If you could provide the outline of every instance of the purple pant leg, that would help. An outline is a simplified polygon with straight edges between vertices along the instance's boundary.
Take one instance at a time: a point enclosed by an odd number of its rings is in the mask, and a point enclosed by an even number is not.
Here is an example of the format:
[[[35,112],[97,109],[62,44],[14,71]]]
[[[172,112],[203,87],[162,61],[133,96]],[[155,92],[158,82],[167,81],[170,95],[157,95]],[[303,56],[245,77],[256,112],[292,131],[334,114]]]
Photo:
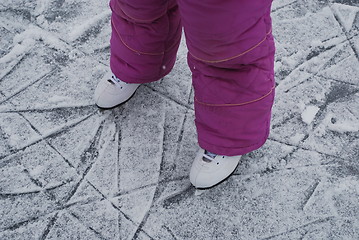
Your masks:
[[[274,97],[274,43],[271,31],[270,9],[272,0],[253,1],[249,0],[230,0],[226,1],[214,0],[197,1],[187,0],[178,0],[188,48],[189,49],[188,62],[192,72],[193,84],[195,92],[195,121],[197,129],[199,145],[203,148],[214,153],[231,156],[245,154],[262,146],[268,138],[270,126],[271,113]]]
[[[123,81],[130,83],[145,83],[158,80],[170,72],[175,62],[177,50],[180,42],[181,32],[181,23],[177,4],[175,0],[111,0],[110,5],[112,12],[112,16],[111,20],[112,24],[111,49],[110,65],[113,73]]]

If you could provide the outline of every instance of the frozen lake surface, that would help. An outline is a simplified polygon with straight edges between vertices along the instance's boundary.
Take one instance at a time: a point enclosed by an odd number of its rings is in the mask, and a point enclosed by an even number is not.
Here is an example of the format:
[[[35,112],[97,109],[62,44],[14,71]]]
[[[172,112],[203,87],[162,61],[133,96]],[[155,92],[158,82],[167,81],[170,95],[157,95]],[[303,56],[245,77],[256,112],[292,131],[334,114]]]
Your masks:
[[[198,149],[194,124],[193,97],[190,72],[186,64],[186,48],[183,40],[175,67],[170,74],[158,82],[142,85],[132,99],[122,106],[105,112],[94,105],[93,94],[96,84],[109,68],[110,11],[106,0],[1,0],[0,6],[0,239],[110,239],[271,239],[276,240],[283,239],[359,239],[359,2],[355,0],[275,0],[272,8],[273,28],[277,48],[275,68],[277,86],[270,138],[262,148],[242,157],[239,167],[227,181],[209,190],[197,190],[191,186],[188,177],[190,166]]]

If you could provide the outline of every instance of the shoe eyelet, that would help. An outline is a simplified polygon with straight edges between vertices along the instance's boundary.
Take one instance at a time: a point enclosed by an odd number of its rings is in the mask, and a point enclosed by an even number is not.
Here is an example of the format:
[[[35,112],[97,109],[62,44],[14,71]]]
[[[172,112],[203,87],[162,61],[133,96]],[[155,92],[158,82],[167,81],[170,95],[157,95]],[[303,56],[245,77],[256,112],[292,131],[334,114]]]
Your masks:
[[[219,162],[217,162],[217,165],[219,165]]]
[[[223,155],[222,158],[225,158]]]

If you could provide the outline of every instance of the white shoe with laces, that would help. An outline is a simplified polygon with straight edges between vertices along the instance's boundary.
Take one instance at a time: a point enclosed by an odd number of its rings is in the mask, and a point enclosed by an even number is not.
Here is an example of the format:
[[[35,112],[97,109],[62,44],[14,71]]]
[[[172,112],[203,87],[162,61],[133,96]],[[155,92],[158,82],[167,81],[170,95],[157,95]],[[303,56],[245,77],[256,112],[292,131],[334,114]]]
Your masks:
[[[113,75],[107,75],[101,79],[96,88],[95,93],[95,102],[98,107],[107,109],[108,108],[112,108],[127,101],[136,91],[140,84],[128,83],[122,81],[112,74]]]
[[[190,173],[190,182],[197,188],[208,188],[213,186],[221,182],[231,175],[237,167],[241,157],[241,155],[235,156],[229,156],[217,155],[206,151],[201,148],[198,152],[196,157],[192,165]]]

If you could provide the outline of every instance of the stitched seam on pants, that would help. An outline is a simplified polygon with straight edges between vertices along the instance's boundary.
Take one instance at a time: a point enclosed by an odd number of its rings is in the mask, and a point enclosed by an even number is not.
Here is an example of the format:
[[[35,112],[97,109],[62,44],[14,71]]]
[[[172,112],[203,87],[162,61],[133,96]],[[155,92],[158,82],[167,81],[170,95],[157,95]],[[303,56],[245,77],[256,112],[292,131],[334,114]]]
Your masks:
[[[140,22],[151,22],[159,18],[165,14],[167,14],[165,13],[169,10],[166,10],[161,14],[157,17],[150,19],[141,19],[135,18],[131,16],[126,12],[122,9],[124,8],[120,8],[123,13],[128,17],[133,20]]]
[[[167,3],[167,9],[161,14],[157,17],[150,19],[140,19],[133,17],[130,15],[125,11],[124,10],[121,6],[119,6],[120,10],[128,17],[133,20],[140,22],[151,22],[156,20],[167,13],[170,8],[171,10],[171,8],[176,6],[176,4],[173,6],[169,6],[169,0]]]
[[[127,45],[125,41],[123,39],[121,35],[112,21],[112,25],[117,33],[120,39],[124,46],[128,48],[130,50],[138,54],[149,55],[156,56],[160,55],[164,55],[165,53],[170,51],[177,43],[178,45],[178,41],[176,42],[167,49],[164,51],[155,53],[147,52],[137,51],[139,50],[134,49]]]
[[[170,51],[170,49],[171,51],[173,47],[177,46],[177,43],[179,46],[180,43],[180,39],[173,44],[167,49],[163,52],[166,53]]]
[[[228,107],[237,106],[241,106],[256,102],[261,100],[265,98],[271,94],[275,88],[276,87],[272,87],[272,88],[268,93],[261,97],[253,100],[241,103],[231,104],[214,104],[206,103],[199,101],[195,96],[195,101],[200,104],[203,105],[207,106],[220,107]]]
[[[218,63],[228,61],[239,57],[245,55],[245,54],[250,52],[255,49],[259,46],[266,40],[268,35],[271,34],[272,30],[272,28],[261,41],[251,48],[239,54],[225,59],[217,60],[210,60],[202,59],[198,57],[197,57],[190,52],[189,52],[192,57],[200,61],[208,63]]]

